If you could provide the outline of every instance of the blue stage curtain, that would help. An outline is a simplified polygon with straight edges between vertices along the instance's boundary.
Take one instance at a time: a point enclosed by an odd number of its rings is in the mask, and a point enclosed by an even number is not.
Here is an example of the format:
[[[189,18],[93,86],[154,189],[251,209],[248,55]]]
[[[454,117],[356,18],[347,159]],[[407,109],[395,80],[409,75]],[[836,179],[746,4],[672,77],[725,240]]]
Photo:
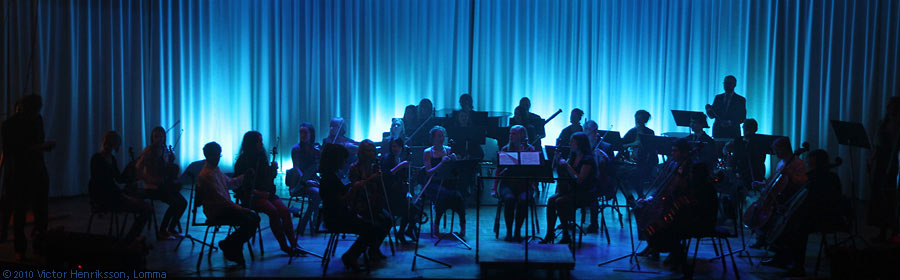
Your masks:
[[[649,125],[658,132],[687,131],[674,126],[669,109],[700,110],[722,91],[723,76],[734,75],[738,80],[737,92],[748,98],[748,116],[759,120],[762,133],[781,134],[848,156],[846,147],[839,149],[827,120],[836,119],[862,122],[873,134],[886,100],[897,93],[900,17],[900,2],[888,0],[850,1],[703,1],[621,0],[613,1],[485,0],[437,1],[263,0],[259,1],[89,0],[81,1],[3,1],[0,52],[0,106],[5,120],[16,98],[29,91],[45,95],[44,113],[48,138],[60,141],[57,151],[47,154],[54,196],[85,193],[89,155],[99,149],[99,139],[105,130],[118,130],[125,138],[119,164],[125,164],[128,146],[140,152],[154,126],[168,127],[180,121],[168,140],[184,130],[177,149],[183,166],[202,157],[200,149],[207,141],[217,141],[224,147],[223,168],[230,169],[244,131],[260,130],[268,148],[279,135],[282,167],[289,168],[289,149],[297,140],[297,126],[305,121],[315,124],[319,140],[326,135],[328,119],[339,115],[347,119],[350,137],[379,139],[392,117],[401,117],[405,106],[430,97],[438,109],[457,107],[457,98],[471,86],[477,110],[512,112],[521,96],[532,97],[533,111],[546,118],[559,108],[565,112],[547,126],[549,143],[567,123],[568,111],[578,106],[603,127],[623,131],[633,126],[633,111],[646,108],[653,116]],[[855,170],[861,176],[865,151],[858,151]],[[472,75],[470,80],[469,22],[474,22],[471,60]],[[841,174],[848,178],[851,165],[845,163]]]

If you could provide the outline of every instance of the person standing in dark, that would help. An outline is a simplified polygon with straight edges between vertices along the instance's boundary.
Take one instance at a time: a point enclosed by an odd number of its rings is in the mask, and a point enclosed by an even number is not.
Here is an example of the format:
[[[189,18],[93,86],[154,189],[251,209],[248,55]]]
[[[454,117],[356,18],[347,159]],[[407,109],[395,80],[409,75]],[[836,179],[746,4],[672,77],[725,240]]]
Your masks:
[[[712,105],[706,105],[706,112],[710,118],[716,119],[713,125],[713,137],[718,138],[731,138],[733,139],[741,137],[740,125],[746,118],[746,99],[734,92],[737,81],[734,76],[729,75],[725,77],[723,84],[725,92],[715,96],[714,101]]]
[[[25,235],[25,221],[26,213],[29,209],[33,211],[35,219],[33,233],[38,234],[46,231],[48,224],[48,210],[49,176],[44,162],[43,153],[52,151],[56,144],[56,141],[45,141],[45,137],[42,117],[40,113],[43,104],[40,95],[30,94],[20,98],[21,111],[17,113],[5,121],[0,129],[3,139],[3,148],[5,175],[4,182],[6,195],[12,202],[12,208],[14,228],[14,246],[17,260],[24,260],[27,243],[27,239]]]
[[[141,198],[133,197],[122,192],[116,183],[124,183],[125,179],[120,172],[117,160],[114,153],[118,151],[121,145],[121,136],[114,131],[107,131],[103,137],[101,150],[92,156],[90,162],[91,177],[89,183],[89,194],[91,198],[92,207],[98,207],[103,210],[118,211],[138,214],[124,240],[127,243],[134,241],[142,231],[152,213],[153,209],[148,203],[144,202]]]
[[[644,197],[645,178],[649,177],[658,163],[658,157],[657,152],[649,149],[642,149],[638,140],[638,135],[642,135],[654,136],[655,132],[646,126],[651,117],[650,113],[644,110],[639,110],[634,114],[635,126],[627,131],[622,140],[625,146],[634,151],[632,160],[635,162],[635,172],[627,176],[639,197]]]
[[[576,108],[571,111],[570,116],[570,125],[563,129],[560,134],[556,141],[556,146],[558,147],[567,145],[568,140],[572,134],[583,131],[583,127],[580,123],[584,113],[581,109]]]
[[[373,249],[377,250],[378,245],[382,243],[388,232],[387,230],[377,227],[371,223],[366,221],[351,211],[350,205],[357,192],[364,191],[361,184],[344,184],[338,176],[338,172],[346,163],[349,153],[343,145],[325,144],[321,159],[319,171],[322,177],[320,189],[323,205],[323,219],[325,226],[329,231],[338,232],[355,233],[359,236],[341,258],[343,264],[350,270],[359,271],[358,260],[364,251]],[[377,180],[382,173],[374,173],[366,180]]]
[[[879,228],[879,234],[874,240],[878,242],[888,241],[892,243],[900,242],[900,225],[898,221],[898,187],[897,183],[898,173],[898,153],[900,153],[900,97],[892,97],[887,105],[886,114],[879,127],[875,137],[873,152],[868,164],[871,192],[871,204],[868,216],[868,225]]]

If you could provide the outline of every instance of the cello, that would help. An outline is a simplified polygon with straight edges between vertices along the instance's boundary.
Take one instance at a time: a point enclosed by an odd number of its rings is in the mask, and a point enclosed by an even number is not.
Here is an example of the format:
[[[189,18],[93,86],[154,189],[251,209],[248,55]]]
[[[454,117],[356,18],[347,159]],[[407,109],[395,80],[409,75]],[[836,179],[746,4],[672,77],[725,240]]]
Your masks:
[[[759,199],[749,206],[743,215],[743,219],[744,225],[751,229],[760,229],[767,225],[775,213],[777,205],[779,206],[777,199],[785,192],[792,194],[796,190],[789,190],[787,189],[790,184],[790,176],[786,176],[785,171],[793,162],[798,156],[808,151],[810,146],[808,142],[804,142],[800,149],[796,150],[780,169],[776,171],[766,184],[761,193]]]

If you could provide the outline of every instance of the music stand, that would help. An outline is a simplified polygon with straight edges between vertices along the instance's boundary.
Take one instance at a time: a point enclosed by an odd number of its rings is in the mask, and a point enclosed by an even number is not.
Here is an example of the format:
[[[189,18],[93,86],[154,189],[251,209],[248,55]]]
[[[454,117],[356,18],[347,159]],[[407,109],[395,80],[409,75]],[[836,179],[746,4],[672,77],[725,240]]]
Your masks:
[[[775,155],[775,152],[772,148],[772,144],[778,139],[786,136],[771,135],[759,134],[755,134],[749,137],[751,144],[756,148],[762,151],[765,151],[766,154]]]
[[[857,187],[854,170],[856,166],[854,158],[854,148],[872,149],[865,127],[861,123],[857,123],[835,120],[831,120],[830,123],[837,139],[839,145],[843,145],[849,147],[851,166],[850,170],[851,176],[851,192],[852,190],[851,205],[852,213],[855,213],[856,204],[859,199],[857,196]],[[853,240],[859,236],[856,215],[854,214],[851,219],[853,230],[849,239]],[[864,238],[860,238],[864,244],[868,245]]]
[[[698,119],[702,118],[704,120],[704,124],[703,128],[709,128],[708,124],[705,122],[706,116],[704,113],[697,111],[671,110],[672,114],[677,126],[682,127],[690,127],[691,121],[693,119]]]
[[[674,137],[658,136],[646,134],[638,134],[638,138],[642,149],[646,149],[648,151],[652,151],[657,154],[665,156],[668,156],[671,151],[671,147],[674,141],[678,139]]]
[[[601,140],[611,145],[610,149],[613,151],[620,151],[624,150],[621,135],[619,131],[599,130],[596,132],[602,137]],[[608,156],[613,157],[613,154]]]
[[[440,169],[434,172],[431,179],[442,180],[453,180],[458,179],[459,170],[465,167],[472,168],[480,161],[469,161],[471,160],[461,161],[454,160],[443,163]],[[463,245],[470,250],[473,248],[461,237],[456,233],[451,231],[451,232],[443,234],[439,238],[434,244],[436,247],[444,238],[453,237],[459,243]],[[438,192],[442,191],[443,187],[439,187]],[[438,193],[435,198],[436,199],[441,195]],[[440,186],[432,186],[436,188]],[[431,223],[435,223],[434,219]],[[452,222],[451,224],[451,230],[452,228]]]
[[[472,127],[483,126],[487,126],[488,122],[488,112],[484,111],[469,111],[469,126]],[[458,126],[459,115],[463,112],[458,110],[451,113],[451,119],[450,123],[454,123],[450,126]]]

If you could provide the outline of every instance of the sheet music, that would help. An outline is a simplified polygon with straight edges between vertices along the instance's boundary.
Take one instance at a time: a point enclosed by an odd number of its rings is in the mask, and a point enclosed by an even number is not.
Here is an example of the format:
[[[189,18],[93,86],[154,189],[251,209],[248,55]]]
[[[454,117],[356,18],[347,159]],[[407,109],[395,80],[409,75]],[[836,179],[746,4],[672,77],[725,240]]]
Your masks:
[[[499,152],[499,165],[518,165],[519,161],[519,153],[517,152]]]
[[[520,155],[520,165],[524,165],[535,166],[540,165],[540,153],[538,152],[521,152]]]

